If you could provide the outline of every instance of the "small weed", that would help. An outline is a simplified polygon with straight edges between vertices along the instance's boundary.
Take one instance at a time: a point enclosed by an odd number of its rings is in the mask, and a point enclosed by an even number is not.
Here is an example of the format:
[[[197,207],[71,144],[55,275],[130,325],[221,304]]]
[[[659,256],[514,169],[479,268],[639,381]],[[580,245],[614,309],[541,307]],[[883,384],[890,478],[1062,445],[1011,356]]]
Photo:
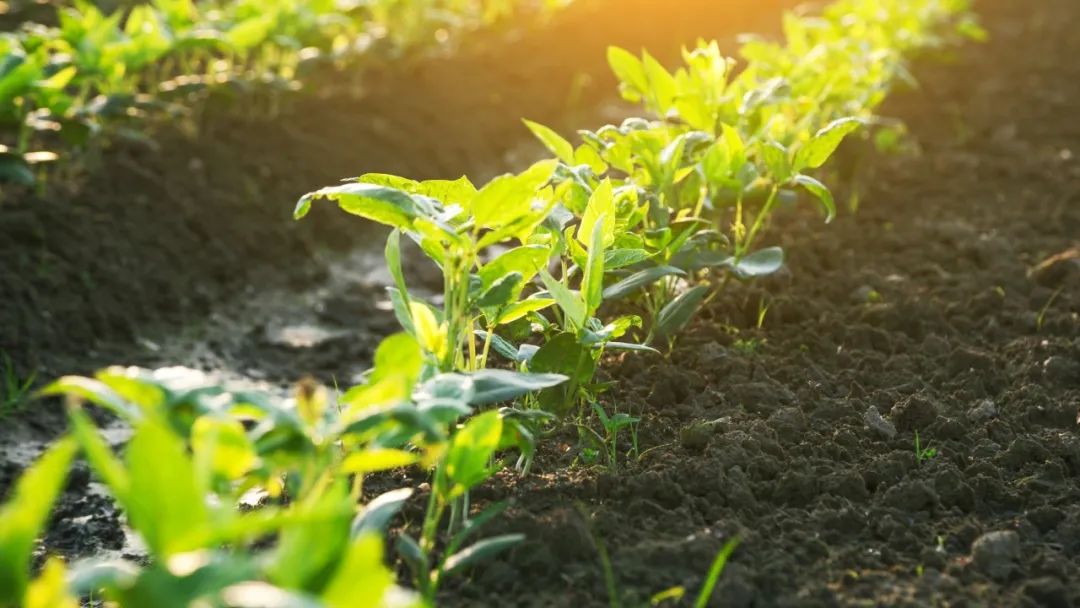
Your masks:
[[[1064,287],[1062,286],[1057,289],[1050,297],[1039,312],[1036,321],[1036,328],[1037,332],[1041,332],[1045,323],[1046,316],[1053,304],[1061,293]]]
[[[5,353],[2,358],[2,373],[3,377],[2,384],[2,392],[0,392],[0,417],[10,414],[22,408],[28,403],[31,389],[36,379],[36,371],[21,379],[11,358]]]
[[[914,443],[916,459],[920,465],[926,461],[932,459],[938,455],[938,449],[930,446],[930,441],[924,446],[921,444],[918,432],[916,430]]]
[[[739,339],[734,342],[732,346],[736,351],[748,356],[757,354],[757,353],[764,344],[766,340],[759,338],[749,338],[747,339]]]

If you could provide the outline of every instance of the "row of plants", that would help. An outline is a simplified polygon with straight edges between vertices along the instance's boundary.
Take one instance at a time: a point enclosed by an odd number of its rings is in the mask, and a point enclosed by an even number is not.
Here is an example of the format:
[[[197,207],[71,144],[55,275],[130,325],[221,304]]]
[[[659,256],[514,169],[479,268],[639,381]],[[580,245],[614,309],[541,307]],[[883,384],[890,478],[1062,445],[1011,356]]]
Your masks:
[[[519,10],[553,10],[568,0],[371,0],[357,3],[332,0],[155,0],[107,13],[88,0],[77,0],[59,8],[57,27],[26,23],[18,32],[0,34],[0,182],[34,183],[36,165],[57,161],[59,151],[114,137],[146,139],[144,119],[149,115],[181,115],[211,97],[228,99],[244,93],[245,113],[258,110],[275,114],[283,94],[299,88],[302,77],[318,69],[360,68],[365,63],[394,59],[414,49],[447,43],[454,32],[490,25]]]
[[[582,133],[576,145],[537,123],[527,125],[554,154],[521,173],[502,176],[479,188],[466,179],[422,181],[371,174],[306,195],[295,213],[302,218],[317,200],[335,201],[343,210],[392,227],[384,253],[395,285],[388,292],[404,331],[383,341],[364,383],[339,394],[307,381],[284,403],[257,394],[233,393],[162,370],[108,369],[91,378],[62,378],[43,393],[68,396],[72,431],[23,476],[0,517],[0,606],[74,606],[78,597],[104,597],[123,606],[266,606],[383,606],[432,604],[445,580],[521,542],[519,534],[476,539],[478,529],[501,511],[501,504],[475,512],[469,491],[506,466],[527,473],[539,438],[549,424],[571,423],[615,468],[621,455],[616,433],[636,420],[604,409],[596,373],[605,352],[668,350],[701,307],[731,282],[774,274],[785,261],[782,249],[761,246],[773,214],[805,197],[816,201],[827,220],[836,213],[826,165],[846,137],[873,138],[884,146],[895,138],[895,127],[874,113],[892,86],[907,78],[906,63],[912,55],[950,42],[957,34],[982,37],[965,0],[838,0],[819,15],[785,17],[786,44],[751,39],[742,49],[742,70],[712,42],[684,52],[684,65],[672,73],[650,56],[612,49],[609,57],[625,98],[641,104],[649,116]],[[36,578],[29,577],[32,548],[73,457],[80,451],[111,492],[149,549],[150,564],[47,562]],[[398,586],[385,556],[388,524],[417,491],[407,488],[369,497],[364,480],[408,466],[430,475],[420,521],[395,534],[394,552],[411,576],[410,590]],[[443,296],[425,300],[409,289],[402,265],[403,235],[444,271]],[[113,455],[83,409],[88,401],[123,417],[135,430],[122,459]],[[734,543],[727,544],[711,570],[695,605],[704,606]]]

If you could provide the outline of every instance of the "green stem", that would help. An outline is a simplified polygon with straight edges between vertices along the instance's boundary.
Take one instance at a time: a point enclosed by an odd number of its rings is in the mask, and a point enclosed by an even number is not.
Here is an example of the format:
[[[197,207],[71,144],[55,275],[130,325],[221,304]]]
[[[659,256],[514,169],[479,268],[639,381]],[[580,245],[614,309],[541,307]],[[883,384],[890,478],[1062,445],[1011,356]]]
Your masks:
[[[740,259],[748,251],[758,233],[764,225],[765,221],[771,213],[776,202],[778,200],[779,186],[774,185],[766,202],[759,211],[749,232],[738,248],[736,254]]]
[[[485,338],[482,350],[479,369],[485,369],[487,366],[487,362],[493,338],[494,330],[495,329],[494,325],[489,325],[486,330]]]

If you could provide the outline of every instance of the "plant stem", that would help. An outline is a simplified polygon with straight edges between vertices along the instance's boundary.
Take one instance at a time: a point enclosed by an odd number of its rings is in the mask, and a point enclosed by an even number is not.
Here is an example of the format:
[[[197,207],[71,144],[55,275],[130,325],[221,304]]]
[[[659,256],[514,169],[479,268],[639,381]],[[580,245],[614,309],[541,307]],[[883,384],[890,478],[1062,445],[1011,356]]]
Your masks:
[[[779,186],[773,185],[768,198],[763,206],[759,211],[749,232],[737,249],[736,254],[737,258],[741,258],[747,251],[752,244],[756,236],[763,226],[768,216],[770,215],[775,204],[778,199],[779,190]]]

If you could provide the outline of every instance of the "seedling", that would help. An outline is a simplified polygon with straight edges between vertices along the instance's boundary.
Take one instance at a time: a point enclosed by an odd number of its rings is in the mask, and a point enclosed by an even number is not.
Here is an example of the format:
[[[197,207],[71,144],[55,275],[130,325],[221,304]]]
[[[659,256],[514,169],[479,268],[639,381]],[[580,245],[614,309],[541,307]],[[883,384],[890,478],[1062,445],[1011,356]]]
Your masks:
[[[1065,287],[1063,286],[1055,290],[1041,309],[1036,320],[1036,331],[1041,332],[1044,325],[1046,316],[1051,307]]]
[[[631,455],[636,458],[638,453],[636,426],[641,419],[624,413],[617,412],[609,416],[599,402],[592,402],[592,408],[603,430],[603,435],[585,425],[580,425],[581,428],[592,435],[603,449],[605,458],[612,471],[618,467],[618,435],[622,429],[628,428],[632,436],[632,444]]]
[[[918,432],[916,430],[915,434],[914,445],[915,453],[917,461],[920,465],[929,460],[935,458],[938,454],[937,448],[931,447],[929,441],[925,446],[921,445]]]
[[[0,417],[14,412],[24,407],[29,400],[31,390],[38,372],[33,372],[24,378],[20,378],[13,361],[5,352],[3,356],[3,386],[0,395]]]

